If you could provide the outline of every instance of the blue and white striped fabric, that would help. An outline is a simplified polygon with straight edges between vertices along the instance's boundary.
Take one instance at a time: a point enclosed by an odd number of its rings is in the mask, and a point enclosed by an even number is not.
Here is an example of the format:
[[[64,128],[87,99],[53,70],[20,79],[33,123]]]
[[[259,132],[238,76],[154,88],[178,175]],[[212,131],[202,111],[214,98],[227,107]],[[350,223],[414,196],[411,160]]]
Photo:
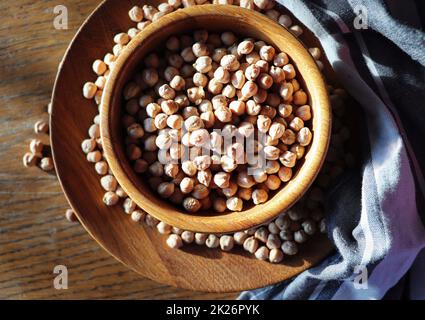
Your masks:
[[[425,5],[423,1],[344,0],[338,1],[314,0],[278,0],[319,38],[327,57],[344,87],[362,106],[365,117],[367,131],[363,142],[365,147],[362,166],[358,172],[347,173],[339,184],[329,194],[326,209],[329,237],[335,244],[336,252],[318,265],[289,280],[276,285],[242,293],[238,299],[371,299],[396,298],[425,299],[425,249],[424,209],[425,185],[422,173],[425,168],[425,150],[423,142],[425,138],[425,37],[418,12],[424,13]],[[355,30],[352,25],[360,4],[367,10],[368,29]],[[367,288],[359,289],[354,280],[365,267],[368,275]]]

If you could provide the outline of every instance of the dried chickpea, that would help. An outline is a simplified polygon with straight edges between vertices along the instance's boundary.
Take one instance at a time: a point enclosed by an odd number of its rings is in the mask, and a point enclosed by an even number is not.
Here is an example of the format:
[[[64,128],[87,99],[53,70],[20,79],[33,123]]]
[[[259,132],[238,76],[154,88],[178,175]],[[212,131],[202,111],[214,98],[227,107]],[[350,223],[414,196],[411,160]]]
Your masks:
[[[255,169],[252,175],[254,179],[257,183],[261,183],[266,181],[267,179],[267,174],[262,169],[258,168],[256,169]]]
[[[268,195],[266,191],[262,189],[257,189],[253,191],[252,195],[253,203],[257,205],[258,204],[260,204],[266,202],[268,198]]]
[[[144,16],[144,14],[142,8],[138,7],[139,6],[134,6],[129,10],[128,14],[130,18],[133,22],[140,22],[143,20]]]
[[[292,97],[293,91],[293,87],[291,83],[287,82],[285,82],[280,86],[279,91],[280,96],[286,101],[288,100]]]
[[[212,61],[211,57],[207,56],[202,56],[197,58],[193,66],[198,72],[202,73],[206,73],[212,69]]]
[[[151,175],[155,177],[159,177],[163,175],[164,173],[163,165],[158,161],[156,161],[150,165],[148,169]]]
[[[296,72],[294,66],[291,64],[286,64],[286,65],[282,67],[282,68],[285,73],[285,78],[288,79],[292,79],[296,76]]]
[[[231,172],[237,168],[237,162],[231,157],[227,155],[223,155],[220,160],[221,165],[222,169],[226,172]]]
[[[269,261],[272,263],[279,263],[283,260],[284,256],[282,250],[278,248],[274,248],[270,250],[269,255]]]
[[[280,67],[272,66],[271,66],[269,72],[270,75],[273,80],[274,83],[279,84],[283,81],[285,80],[285,75],[284,71]]]
[[[237,41],[237,37],[231,32],[223,32],[221,35],[221,40],[226,46],[230,46],[236,42]]]
[[[48,133],[49,129],[49,123],[43,120],[38,120],[34,125],[34,132],[37,134],[44,133]]]
[[[104,175],[100,180],[101,185],[105,191],[115,191],[115,190],[117,187],[117,181],[114,176],[110,175]]]
[[[83,87],[83,96],[87,99],[92,99],[95,95],[97,90],[97,86],[92,82],[86,82]]]
[[[269,249],[265,246],[261,246],[260,249],[259,247],[255,253],[255,257],[260,260],[267,260],[269,257]]]
[[[279,104],[278,109],[279,115],[284,118],[285,118],[289,117],[292,113],[293,110],[292,105],[288,104]]]
[[[297,158],[295,153],[294,155],[294,153],[290,151],[286,151],[281,155],[279,159],[282,164],[286,167],[291,168],[295,166]]]
[[[232,54],[228,54],[223,56],[220,61],[220,65],[226,70],[231,71],[235,71],[239,68],[240,64],[237,57],[236,56]]]
[[[308,127],[304,127],[302,128],[301,128],[297,135],[297,140],[301,146],[306,146],[310,144],[312,138],[312,134],[309,128]]]
[[[169,182],[163,182],[157,187],[157,191],[160,196],[164,198],[167,198],[171,196],[174,192],[174,184]]]
[[[112,206],[117,204],[119,200],[119,199],[118,195],[111,191],[109,191],[105,193],[103,197],[103,202],[108,206]]]
[[[303,90],[299,90],[295,92],[293,98],[293,103],[297,105],[305,105],[307,102],[307,95]]]
[[[259,245],[258,240],[253,237],[247,237],[243,243],[243,248],[247,251],[253,254],[257,251]]]
[[[252,52],[254,48],[254,44],[252,40],[245,40],[238,44],[237,49],[237,53],[240,55],[246,55]]]
[[[226,251],[230,251],[233,249],[234,245],[234,238],[230,235],[224,235],[220,237],[220,246],[221,250]]]
[[[252,81],[246,81],[241,90],[241,94],[243,99],[246,100],[250,98],[251,97],[256,95],[258,91],[258,87],[256,83]]]
[[[266,90],[270,88],[273,84],[273,79],[269,74],[265,73],[261,73],[258,77],[257,80],[258,84],[261,89],[265,89]]]
[[[198,199],[192,197],[188,197],[183,200],[183,207],[189,212],[194,212],[198,211],[201,207],[201,205]]]
[[[208,248],[215,248],[219,247],[220,243],[219,239],[216,235],[212,234],[210,234],[206,239],[205,243]]]
[[[215,211],[219,212],[223,212],[225,211],[227,207],[226,204],[226,200],[222,198],[216,198],[213,202],[213,207]]]
[[[232,119],[232,112],[229,108],[225,107],[220,107],[215,110],[214,113],[217,119],[221,122],[226,123],[231,121]]]
[[[291,146],[290,151],[296,154],[297,158],[297,160],[301,159],[304,155],[305,151],[305,147],[302,146],[298,144],[294,144],[296,145]]]
[[[208,197],[209,193],[209,188],[202,184],[198,184],[196,185],[195,185],[191,194],[194,198],[200,200],[205,198]]]
[[[242,200],[249,201],[251,199],[252,195],[252,189],[250,188],[239,188],[237,193],[238,197],[242,199]]]
[[[266,186],[271,190],[276,190],[280,187],[281,183],[281,181],[279,177],[275,175],[269,175],[266,181],[265,182]]]
[[[304,121],[307,121],[311,119],[311,109],[309,105],[301,105],[303,106],[299,106],[295,111],[295,116],[298,117]]]
[[[230,174],[226,172],[219,172],[215,174],[213,178],[214,183],[220,188],[228,188],[229,186],[230,178]]]
[[[310,53],[315,60],[319,60],[321,57],[321,52],[319,48],[315,47],[308,49]]]
[[[261,227],[257,229],[254,234],[254,237],[260,241],[265,243],[267,241],[269,234],[269,233],[268,229],[264,227]]]
[[[237,232],[233,234],[234,243],[238,244],[239,245],[243,245],[244,241],[248,238],[248,234],[242,231],[243,232]]]
[[[102,156],[101,152],[97,150],[91,152],[89,152],[86,157],[89,162],[91,162],[95,163],[101,160]]]
[[[212,179],[212,174],[210,170],[199,170],[197,174],[197,178],[198,182],[206,186],[207,187],[209,187],[210,184]]]
[[[279,168],[278,174],[279,178],[284,182],[286,182],[290,180],[292,176],[292,172],[291,168],[290,168],[283,166]]]
[[[29,146],[30,152],[35,156],[41,159],[44,146],[41,140],[37,139],[32,139]],[[90,151],[92,151],[91,149]]]
[[[273,222],[272,222],[268,224],[268,229],[271,234],[275,234],[275,235],[279,234],[280,230],[277,225]]]
[[[269,160],[275,160],[279,159],[280,153],[280,149],[277,148],[277,147],[270,145],[268,145],[263,148],[263,149],[265,156],[266,159]]]
[[[268,132],[269,129],[271,125],[271,119],[267,116],[263,115],[259,115],[257,119],[257,125],[258,131],[264,133]]]
[[[188,161],[183,162],[181,166],[184,173],[188,175],[189,176],[194,176],[196,174],[197,170],[195,165],[192,161],[188,160]]]
[[[297,25],[294,25],[289,28],[289,29],[291,32],[292,33],[297,37],[299,37],[303,32],[302,28],[301,27]]]
[[[176,234],[170,234],[167,239],[166,242],[169,247],[175,249],[179,248],[183,246],[183,242],[180,236]]]
[[[208,236],[207,234],[199,233],[195,233],[194,239],[195,237],[195,243],[198,245],[204,245]]]
[[[293,241],[284,241],[282,244],[281,248],[284,254],[289,255],[294,255],[298,253],[298,248],[297,244]]]
[[[30,152],[28,152],[24,154],[23,159],[23,163],[25,167],[30,167],[35,166],[39,158],[32,153]]]
[[[234,211],[241,211],[243,206],[243,200],[237,197],[231,197],[226,200],[226,206],[229,210]]]
[[[133,170],[137,173],[143,173],[147,171],[149,165],[146,160],[142,159],[138,159],[134,162],[133,166]],[[99,162],[95,164],[97,165],[102,162]]]

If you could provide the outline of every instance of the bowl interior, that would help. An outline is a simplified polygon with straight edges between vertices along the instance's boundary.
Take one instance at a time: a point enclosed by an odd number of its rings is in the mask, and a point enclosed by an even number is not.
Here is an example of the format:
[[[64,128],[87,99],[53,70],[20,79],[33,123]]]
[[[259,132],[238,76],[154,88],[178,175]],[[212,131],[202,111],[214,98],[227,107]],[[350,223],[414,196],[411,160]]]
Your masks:
[[[217,233],[231,232],[246,229],[266,222],[290,207],[304,194],[315,178],[323,162],[328,146],[330,131],[330,109],[324,81],[314,61],[302,44],[288,31],[265,16],[252,11],[232,6],[223,6],[207,5],[200,7],[196,6],[177,11],[163,17],[135,37],[120,55],[112,71],[103,95],[101,114],[101,131],[105,153],[112,171],[122,187],[137,204],[141,208],[157,218],[179,228],[200,232]],[[122,89],[137,69],[144,56],[162,46],[169,36],[186,33],[197,29],[206,29],[211,32],[231,31],[241,36],[262,40],[279,50],[287,53],[297,70],[297,78],[307,93],[313,116],[310,124],[313,134],[312,142],[303,159],[298,165],[291,180],[279,190],[264,204],[253,206],[240,212],[226,212],[218,214],[212,210],[191,214],[159,197],[138,174],[133,171],[125,153],[123,130],[121,125]]]

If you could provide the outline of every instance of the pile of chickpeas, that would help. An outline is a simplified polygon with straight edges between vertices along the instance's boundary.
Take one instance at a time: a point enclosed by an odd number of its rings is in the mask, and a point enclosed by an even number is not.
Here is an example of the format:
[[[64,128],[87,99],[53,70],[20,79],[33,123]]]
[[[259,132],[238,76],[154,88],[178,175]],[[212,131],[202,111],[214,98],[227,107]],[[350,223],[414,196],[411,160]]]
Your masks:
[[[286,53],[277,51],[274,47],[251,38],[239,38],[231,32],[209,34],[206,30],[197,30],[191,35],[171,36],[166,42],[161,56],[153,51],[144,59],[142,68],[124,88],[123,92],[125,113],[122,119],[127,135],[125,140],[127,155],[137,173],[148,175],[148,184],[154,188],[160,196],[182,206],[186,211],[191,212],[212,208],[217,212],[243,210],[244,202],[251,201],[257,205],[267,201],[271,192],[280,188],[291,179],[293,169],[312,139],[312,134],[308,126],[312,116],[306,92],[300,86],[295,69]],[[243,139],[252,139],[251,154],[247,153],[248,144]],[[263,157],[263,165],[258,165],[259,157]],[[224,143],[225,138],[232,139]]]
[[[285,257],[298,254],[301,245],[306,242],[317,232],[326,233],[326,226],[323,209],[324,192],[331,182],[339,176],[346,166],[352,166],[354,162],[353,156],[343,147],[351,133],[342,120],[345,108],[344,100],[346,96],[344,90],[328,86],[333,112],[332,134],[329,151],[324,165],[313,185],[302,199],[295,206],[272,221],[254,228],[230,234],[206,234],[182,230],[157,219],[139,208],[135,202],[126,194],[113,175],[103,154],[99,130],[100,116],[96,115],[88,131],[88,138],[82,142],[82,149],[89,162],[93,163],[95,171],[99,176],[100,184],[104,190],[103,201],[107,206],[119,205],[132,221],[154,229],[166,237],[166,244],[172,248],[179,248],[186,245],[198,245],[230,252],[235,246],[239,246],[260,260],[267,260],[273,263],[280,263]],[[300,36],[303,31],[298,25],[294,24],[289,16],[274,8],[275,2],[271,0],[242,0],[238,1],[226,0],[205,1],[201,0],[168,0],[168,3],[161,3],[157,8],[147,5],[141,7],[135,6],[129,12],[130,19],[135,23],[128,31],[117,34],[114,38],[115,46],[104,57],[93,62],[92,68],[97,79],[85,83],[82,94],[85,98],[93,100],[93,105],[99,106],[105,84],[120,52],[135,35],[166,12],[170,12],[179,8],[206,3],[232,4],[261,12],[288,29],[296,36]],[[137,146],[142,153],[140,159],[147,162],[133,160],[140,165],[141,171],[149,172],[147,168],[157,160],[158,156],[153,152],[142,151],[144,143]],[[322,69],[321,52],[319,48],[308,48],[320,69]],[[133,102],[139,111],[129,115],[139,122],[138,115],[144,108]],[[140,88],[136,96],[140,95],[147,88]],[[232,174],[236,173],[245,166],[239,166]],[[145,138],[151,134],[143,129]],[[145,159],[149,154],[156,160]],[[266,186],[264,182],[255,186]],[[180,186],[176,184],[174,189],[178,190]],[[226,123],[239,126],[239,123]],[[200,203],[209,201],[200,199]],[[201,105],[193,105],[201,109]],[[208,94],[208,87],[204,91]],[[301,107],[295,105],[296,109]]]
[[[53,171],[54,167],[53,159],[49,156],[45,156],[45,147],[46,147],[40,139],[36,138],[31,140],[29,146],[29,152],[26,152],[23,157],[23,164],[26,168],[31,167],[38,165],[43,171]],[[34,125],[34,130],[35,134],[47,134],[49,130],[49,126],[47,121],[43,120],[38,120]]]

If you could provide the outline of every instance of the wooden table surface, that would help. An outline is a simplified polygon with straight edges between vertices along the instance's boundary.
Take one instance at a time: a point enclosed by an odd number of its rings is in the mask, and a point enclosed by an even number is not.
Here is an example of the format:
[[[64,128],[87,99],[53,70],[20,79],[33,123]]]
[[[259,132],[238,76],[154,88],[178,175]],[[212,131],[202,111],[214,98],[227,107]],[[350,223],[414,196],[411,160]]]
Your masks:
[[[122,265],[100,248],[78,223],[71,223],[64,219],[67,202],[54,174],[47,174],[36,168],[25,169],[22,164],[22,155],[27,151],[29,142],[34,137],[33,124],[40,119],[47,119],[46,106],[49,101],[57,67],[69,42],[82,22],[98,4],[100,0],[65,0],[60,2],[45,0],[34,1],[17,0],[13,1],[0,1],[0,204],[0,299],[176,299],[234,299],[237,293],[223,294],[193,292],[163,285],[144,278]],[[68,30],[55,30],[53,23],[54,17],[53,8],[61,3],[68,8]],[[68,270],[68,290],[56,290],[52,282],[56,276],[53,272],[55,265],[65,265]],[[47,142],[47,137],[41,137]]]

